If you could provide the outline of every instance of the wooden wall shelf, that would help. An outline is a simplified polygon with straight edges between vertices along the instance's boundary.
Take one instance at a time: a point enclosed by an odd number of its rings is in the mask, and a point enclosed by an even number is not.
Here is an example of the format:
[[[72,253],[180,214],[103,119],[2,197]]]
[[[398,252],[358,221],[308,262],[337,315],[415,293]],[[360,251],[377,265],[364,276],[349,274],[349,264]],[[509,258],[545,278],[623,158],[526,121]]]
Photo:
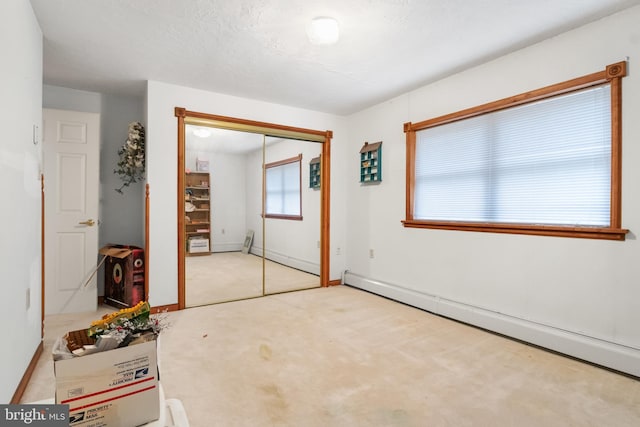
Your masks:
[[[369,183],[380,182],[382,179],[382,141],[370,144],[366,141],[360,152],[360,183]]]
[[[318,189],[320,188],[320,158],[319,156],[310,160],[309,165],[309,188]]]

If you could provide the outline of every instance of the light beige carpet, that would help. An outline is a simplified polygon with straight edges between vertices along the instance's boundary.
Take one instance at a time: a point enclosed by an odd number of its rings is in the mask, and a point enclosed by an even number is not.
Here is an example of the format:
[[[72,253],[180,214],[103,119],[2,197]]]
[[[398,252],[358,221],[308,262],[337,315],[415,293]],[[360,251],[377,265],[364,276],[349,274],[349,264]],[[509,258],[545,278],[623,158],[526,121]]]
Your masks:
[[[188,309],[168,314],[171,326],[162,333],[160,342],[161,380],[167,398],[176,398],[182,401],[192,427],[229,426],[421,426],[640,426],[640,384],[637,380],[452,321],[346,286],[337,286],[275,295],[261,298]],[[38,371],[29,386],[24,402],[52,397],[53,373]],[[47,374],[48,382],[38,377]]]
[[[185,258],[185,304],[190,307],[208,304],[262,296],[263,289],[262,284],[262,258],[254,255],[237,252],[224,252]],[[265,294],[270,294],[319,287],[320,283],[318,276],[266,260],[265,265]]]

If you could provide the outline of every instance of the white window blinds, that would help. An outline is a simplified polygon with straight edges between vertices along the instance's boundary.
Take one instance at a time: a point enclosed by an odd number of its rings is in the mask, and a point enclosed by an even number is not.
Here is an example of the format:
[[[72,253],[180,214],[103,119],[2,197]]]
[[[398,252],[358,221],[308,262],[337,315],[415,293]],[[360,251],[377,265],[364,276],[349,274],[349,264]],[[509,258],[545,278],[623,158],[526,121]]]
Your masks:
[[[300,189],[300,182],[301,178],[300,165],[300,161],[293,162],[266,168],[266,197],[265,206],[266,214],[276,215],[301,216]]]
[[[414,215],[415,220],[428,220],[555,225],[610,226],[611,173],[611,137],[610,88],[607,84],[422,130],[416,132]]]

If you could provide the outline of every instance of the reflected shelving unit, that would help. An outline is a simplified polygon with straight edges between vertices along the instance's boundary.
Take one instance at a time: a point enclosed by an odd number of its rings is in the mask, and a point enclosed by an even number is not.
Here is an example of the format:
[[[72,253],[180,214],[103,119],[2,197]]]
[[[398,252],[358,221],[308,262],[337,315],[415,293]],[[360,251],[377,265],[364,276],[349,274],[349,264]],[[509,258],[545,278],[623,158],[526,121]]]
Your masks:
[[[211,207],[210,180],[210,176],[209,172],[190,172],[185,174],[185,232],[186,256],[203,255],[209,255],[211,252],[211,219],[210,215]]]

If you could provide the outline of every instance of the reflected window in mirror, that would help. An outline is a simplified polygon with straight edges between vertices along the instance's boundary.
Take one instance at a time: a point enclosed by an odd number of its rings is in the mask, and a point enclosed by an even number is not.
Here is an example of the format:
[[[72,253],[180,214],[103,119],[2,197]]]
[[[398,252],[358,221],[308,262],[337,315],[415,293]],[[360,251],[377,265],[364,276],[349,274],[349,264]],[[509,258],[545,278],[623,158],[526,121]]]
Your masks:
[[[265,164],[265,217],[295,220],[302,220],[301,191],[301,167],[302,153],[297,156]]]

